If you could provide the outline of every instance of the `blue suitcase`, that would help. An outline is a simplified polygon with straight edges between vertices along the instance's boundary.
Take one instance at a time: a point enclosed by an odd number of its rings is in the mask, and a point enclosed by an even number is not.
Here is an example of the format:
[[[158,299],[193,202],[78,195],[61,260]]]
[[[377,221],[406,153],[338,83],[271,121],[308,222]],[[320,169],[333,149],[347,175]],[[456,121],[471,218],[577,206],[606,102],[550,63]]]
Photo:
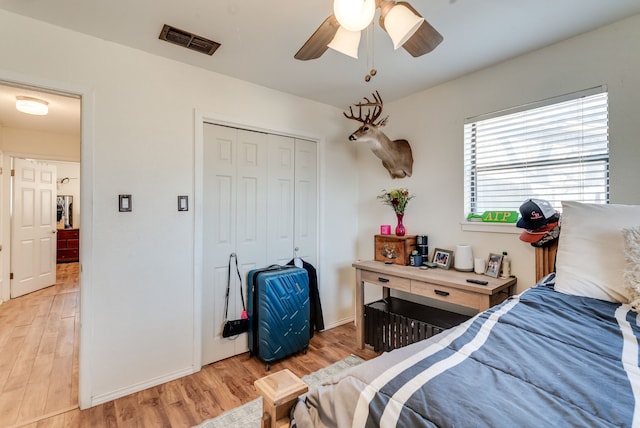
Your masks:
[[[274,265],[267,268],[255,269],[248,272],[248,316],[249,320],[248,337],[250,354],[256,356],[266,363],[266,370],[270,370],[270,363],[300,351],[306,352],[309,342],[309,296],[308,275],[305,269],[289,266]]]

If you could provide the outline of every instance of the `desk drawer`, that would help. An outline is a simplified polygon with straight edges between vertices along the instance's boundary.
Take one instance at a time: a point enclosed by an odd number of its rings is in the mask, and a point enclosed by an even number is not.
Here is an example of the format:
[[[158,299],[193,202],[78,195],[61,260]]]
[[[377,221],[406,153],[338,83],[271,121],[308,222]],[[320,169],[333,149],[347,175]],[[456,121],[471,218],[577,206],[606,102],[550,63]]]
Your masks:
[[[58,229],[57,234],[58,232],[59,239],[65,239],[63,240],[70,239],[79,239],[79,229]]]
[[[59,262],[74,261],[78,261],[79,259],[79,250],[77,249],[59,249],[57,252],[57,261]]]
[[[410,279],[387,274],[383,274],[367,271],[362,271],[361,279],[366,282],[384,287],[386,287],[408,292],[410,292],[411,286],[411,281]]]
[[[411,293],[420,295],[434,299],[473,308],[480,310],[486,306],[488,307],[488,296],[484,296],[479,294],[445,286],[428,283],[415,280],[411,282]]]

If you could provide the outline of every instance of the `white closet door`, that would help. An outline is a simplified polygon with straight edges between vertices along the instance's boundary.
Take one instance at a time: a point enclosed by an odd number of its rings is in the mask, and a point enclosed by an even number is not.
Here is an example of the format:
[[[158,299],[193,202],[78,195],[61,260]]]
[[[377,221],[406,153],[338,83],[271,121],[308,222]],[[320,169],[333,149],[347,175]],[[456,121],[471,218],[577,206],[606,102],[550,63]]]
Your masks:
[[[298,256],[317,267],[318,211],[317,176],[317,144],[308,140],[295,139],[295,220],[294,243],[298,250]]]
[[[235,252],[238,256],[246,300],[247,294],[247,274],[249,270],[276,263],[285,264],[294,256],[293,247],[300,247],[299,256],[316,265],[317,213],[317,199],[316,180],[317,165],[316,144],[308,141],[208,124],[204,124],[203,140],[203,286],[202,365],[248,351],[246,334],[233,339],[221,338],[229,254]],[[229,310],[229,319],[239,318],[241,309],[237,278],[232,270]]]
[[[203,223],[203,288],[202,363],[206,364],[248,351],[246,334],[230,340],[221,336],[223,322],[229,255],[236,252],[240,265],[245,303],[247,296],[246,271],[266,263],[266,221],[263,214],[266,208],[266,135],[215,125],[205,124],[203,146],[203,212],[205,217]],[[239,285],[234,264],[232,268],[228,319],[240,318],[242,307],[239,294]]]
[[[269,187],[268,192],[269,196],[268,201],[268,249],[269,263],[285,265],[293,258],[294,238],[294,223],[295,151],[295,142],[293,138],[273,135],[269,135],[269,177],[268,181]]]

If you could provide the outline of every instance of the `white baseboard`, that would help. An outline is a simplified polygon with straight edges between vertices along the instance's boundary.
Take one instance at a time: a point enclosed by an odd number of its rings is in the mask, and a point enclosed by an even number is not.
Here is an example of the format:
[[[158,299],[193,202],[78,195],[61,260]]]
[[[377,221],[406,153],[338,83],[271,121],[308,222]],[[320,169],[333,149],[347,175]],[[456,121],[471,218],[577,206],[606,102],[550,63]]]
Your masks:
[[[198,371],[191,367],[180,370],[142,382],[138,383],[103,394],[92,396],[91,401],[91,407],[111,401],[158,385],[186,376],[190,375]]]
[[[324,326],[324,330],[328,330],[350,322],[354,322],[354,317],[352,316],[353,317],[349,317],[338,320],[330,324]]]

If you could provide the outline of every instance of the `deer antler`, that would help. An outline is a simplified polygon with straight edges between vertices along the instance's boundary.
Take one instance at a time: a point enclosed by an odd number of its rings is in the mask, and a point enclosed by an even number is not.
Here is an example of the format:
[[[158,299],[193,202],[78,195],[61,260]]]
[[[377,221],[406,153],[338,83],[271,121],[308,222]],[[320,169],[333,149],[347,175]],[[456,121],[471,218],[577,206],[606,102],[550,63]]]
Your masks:
[[[375,126],[377,126],[386,121],[387,117],[381,120],[376,124],[375,122],[381,115],[383,107],[383,102],[381,97],[377,91],[372,94],[374,101],[372,101],[368,98],[364,96],[365,103],[364,101],[353,105],[358,108],[359,113],[357,117],[355,115],[351,106],[349,107],[350,115],[345,112],[342,112],[346,118],[358,121],[364,124],[369,124]],[[363,107],[369,108],[364,118],[362,116]]]

